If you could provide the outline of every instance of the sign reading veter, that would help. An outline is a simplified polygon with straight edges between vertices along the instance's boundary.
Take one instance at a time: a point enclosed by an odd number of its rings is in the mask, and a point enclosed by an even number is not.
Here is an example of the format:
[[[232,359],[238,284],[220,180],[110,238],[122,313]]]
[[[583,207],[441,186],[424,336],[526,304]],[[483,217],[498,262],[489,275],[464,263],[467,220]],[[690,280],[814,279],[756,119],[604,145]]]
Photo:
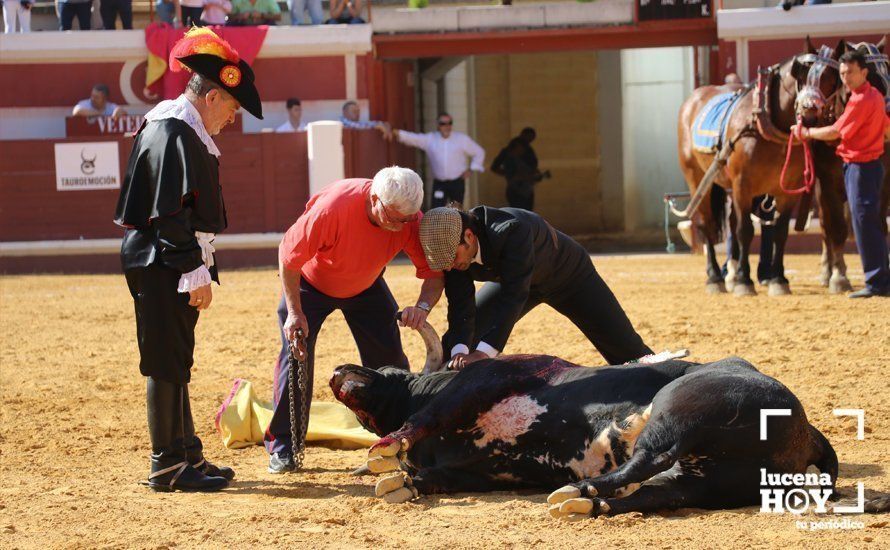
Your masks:
[[[82,190],[115,189],[120,188],[120,177],[119,150],[117,142],[84,142],[80,143],[55,143],[55,161],[57,190],[62,191]]]

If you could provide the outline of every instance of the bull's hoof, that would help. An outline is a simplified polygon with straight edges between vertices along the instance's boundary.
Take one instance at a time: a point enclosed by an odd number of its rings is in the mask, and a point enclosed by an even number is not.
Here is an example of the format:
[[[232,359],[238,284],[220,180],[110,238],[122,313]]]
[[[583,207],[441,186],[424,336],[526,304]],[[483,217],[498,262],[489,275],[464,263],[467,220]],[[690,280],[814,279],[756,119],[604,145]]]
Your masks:
[[[549,507],[549,514],[555,519],[572,522],[589,518],[591,513],[594,508],[594,504],[591,499],[581,498],[570,498],[558,504],[554,504]]]
[[[548,504],[552,505],[561,503],[571,499],[577,498],[581,496],[581,492],[579,488],[571,485],[567,485],[552,492],[547,499]]]
[[[418,497],[418,492],[416,488],[412,486],[410,478],[401,473],[381,479],[375,486],[375,496],[383,498],[387,503],[394,504],[403,503]]]
[[[827,285],[829,294],[843,294],[853,290],[851,283],[845,276],[839,276],[830,278]]]
[[[366,464],[367,467],[370,472],[376,474],[397,471],[402,467],[397,457],[392,456],[388,457],[382,457],[378,456],[368,460]]]
[[[736,296],[754,296],[757,294],[753,283],[745,284],[740,283],[736,283],[733,290],[733,294]]]
[[[715,295],[727,293],[727,289],[726,284],[723,280],[719,282],[710,282],[706,284],[706,293],[710,295]]]
[[[590,517],[596,517],[610,513],[610,507],[608,503],[603,499],[599,498],[595,498],[591,500],[593,505],[591,512],[589,514]]]
[[[394,438],[388,436],[383,438],[382,438],[370,448],[368,454],[369,458],[378,457],[389,457],[396,456],[402,448],[402,444]]]
[[[768,289],[768,296],[777,296],[792,295],[789,284],[786,282],[770,282]]]

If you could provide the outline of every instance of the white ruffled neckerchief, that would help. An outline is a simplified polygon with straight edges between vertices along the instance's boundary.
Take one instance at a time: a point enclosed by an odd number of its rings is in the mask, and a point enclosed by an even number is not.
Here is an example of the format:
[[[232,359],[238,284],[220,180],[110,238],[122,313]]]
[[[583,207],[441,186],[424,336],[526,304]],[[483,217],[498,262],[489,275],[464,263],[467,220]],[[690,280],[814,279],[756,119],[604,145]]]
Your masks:
[[[200,114],[184,94],[173,100],[162,101],[151,110],[144,117],[146,121],[154,121],[175,118],[184,122],[192,128],[205,146],[210,154],[219,157],[221,153],[204,126]],[[203,286],[209,285],[212,280],[209,270],[215,263],[213,254],[215,249],[212,243],[216,234],[196,231],[195,235],[201,249],[203,264],[199,268],[181,275],[177,289],[179,293],[187,293]]]
[[[171,118],[175,118],[184,122],[190,126],[196,133],[204,145],[209,153],[217,157],[222,155],[204,126],[200,114],[194,106],[183,93],[177,98],[173,100],[165,100],[159,103],[145,115],[145,121],[153,121]]]

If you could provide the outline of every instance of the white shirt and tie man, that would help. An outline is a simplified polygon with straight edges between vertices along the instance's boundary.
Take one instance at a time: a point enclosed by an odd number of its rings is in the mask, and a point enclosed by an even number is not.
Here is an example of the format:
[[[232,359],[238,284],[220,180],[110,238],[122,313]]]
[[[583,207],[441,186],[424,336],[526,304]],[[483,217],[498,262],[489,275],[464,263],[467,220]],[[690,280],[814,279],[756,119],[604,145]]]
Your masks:
[[[464,200],[466,179],[470,176],[470,171],[484,172],[484,161],[485,153],[482,147],[466,134],[453,131],[453,118],[445,112],[437,117],[437,131],[420,134],[401,130],[392,130],[400,143],[422,149],[429,159],[433,178],[433,193],[431,203],[431,208],[453,205],[461,209]]]

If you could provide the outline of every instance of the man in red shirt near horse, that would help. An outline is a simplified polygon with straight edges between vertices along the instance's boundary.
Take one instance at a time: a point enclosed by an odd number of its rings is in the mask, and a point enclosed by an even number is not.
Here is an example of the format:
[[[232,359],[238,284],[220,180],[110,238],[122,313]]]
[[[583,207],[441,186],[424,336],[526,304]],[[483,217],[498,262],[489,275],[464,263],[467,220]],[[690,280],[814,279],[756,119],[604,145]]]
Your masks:
[[[276,370],[275,411],[264,439],[270,456],[269,473],[283,473],[295,470],[290,427],[287,357],[287,341],[292,340],[299,328],[307,337],[308,395],[311,401],[316,338],[324,320],[336,309],[341,310],[356,342],[363,366],[375,369],[385,366],[408,367],[396,321],[397,304],[383,278],[385,267],[400,252],[404,251],[416,267],[416,276],[423,281],[416,305],[404,308],[400,323],[415,330],[422,326],[430,310],[440,298],[444,287],[443,273],[429,269],[419,238],[420,207],[423,201],[423,182],[415,172],[407,168],[391,167],[379,171],[373,179],[349,179],[336,182],[310,198],[303,213],[285,235],[279,247],[279,264],[284,296],[278,312],[284,339]],[[295,410],[300,410],[301,404],[295,402]]]
[[[884,169],[880,158],[884,152],[884,141],[890,139],[890,117],[886,115],[884,99],[879,92],[867,82],[868,70],[864,54],[858,50],[846,52],[840,59],[840,78],[851,93],[843,114],[833,125],[817,128],[808,128],[798,125],[791,129],[802,140],[813,139],[825,141],[841,140],[836,150],[837,154],[844,162],[845,187],[852,216],[853,228],[865,275],[865,288],[848,295],[852,298],[866,298],[874,296],[890,296],[890,268],[888,264],[888,246],[882,230],[880,202],[881,188],[884,178]]]

